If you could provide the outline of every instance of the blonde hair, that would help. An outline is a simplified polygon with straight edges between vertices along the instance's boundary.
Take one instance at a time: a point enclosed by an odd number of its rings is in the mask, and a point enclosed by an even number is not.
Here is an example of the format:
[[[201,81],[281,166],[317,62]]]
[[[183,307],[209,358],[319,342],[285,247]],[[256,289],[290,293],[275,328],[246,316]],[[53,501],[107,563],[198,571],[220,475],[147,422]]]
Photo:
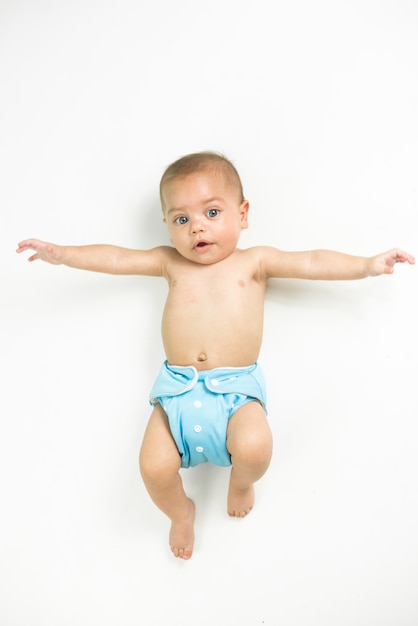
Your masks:
[[[208,151],[204,151],[183,156],[168,166],[163,174],[160,183],[160,199],[163,206],[163,191],[165,186],[174,180],[184,178],[193,173],[205,171],[213,171],[217,173],[221,173],[236,189],[240,198],[240,202],[245,201],[242,183],[239,175],[235,167],[230,160],[220,153]]]

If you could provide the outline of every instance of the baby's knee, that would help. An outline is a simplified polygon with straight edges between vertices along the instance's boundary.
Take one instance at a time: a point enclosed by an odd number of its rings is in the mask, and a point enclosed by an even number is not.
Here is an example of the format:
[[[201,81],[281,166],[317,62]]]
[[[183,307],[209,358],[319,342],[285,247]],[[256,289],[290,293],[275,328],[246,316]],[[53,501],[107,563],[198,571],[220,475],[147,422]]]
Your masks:
[[[266,433],[266,436],[259,435],[245,441],[241,441],[239,445],[235,447],[232,456],[232,463],[247,467],[256,468],[266,468],[269,466],[272,454],[272,441],[270,433]]]
[[[139,456],[139,469],[144,482],[163,483],[171,479],[173,475],[178,472],[181,464],[179,454],[175,455],[163,450],[151,450],[146,446],[142,446]]]

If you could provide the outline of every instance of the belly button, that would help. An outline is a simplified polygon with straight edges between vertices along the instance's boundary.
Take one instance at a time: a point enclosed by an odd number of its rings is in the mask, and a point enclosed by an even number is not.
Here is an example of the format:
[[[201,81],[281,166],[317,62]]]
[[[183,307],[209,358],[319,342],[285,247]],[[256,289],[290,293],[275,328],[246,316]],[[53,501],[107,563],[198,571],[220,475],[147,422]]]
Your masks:
[[[205,353],[201,353],[197,358],[198,363],[199,362],[203,362],[207,360],[207,355]]]

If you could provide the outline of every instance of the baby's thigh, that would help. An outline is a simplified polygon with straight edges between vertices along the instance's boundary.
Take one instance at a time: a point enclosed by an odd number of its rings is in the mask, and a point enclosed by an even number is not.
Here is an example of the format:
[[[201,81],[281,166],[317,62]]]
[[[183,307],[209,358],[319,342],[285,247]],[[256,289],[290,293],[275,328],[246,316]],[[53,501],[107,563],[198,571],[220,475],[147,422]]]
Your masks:
[[[146,428],[143,439],[140,452],[140,464],[142,468],[152,468],[157,472],[162,471],[177,472],[181,464],[181,458],[169,427],[167,415],[165,413],[160,404],[156,404],[153,410]]]
[[[227,448],[232,458],[244,455],[259,455],[267,459],[271,458],[272,448],[272,436],[270,427],[268,423],[266,414],[261,404],[256,401],[251,401],[240,408],[233,414],[229,420],[227,431]]]

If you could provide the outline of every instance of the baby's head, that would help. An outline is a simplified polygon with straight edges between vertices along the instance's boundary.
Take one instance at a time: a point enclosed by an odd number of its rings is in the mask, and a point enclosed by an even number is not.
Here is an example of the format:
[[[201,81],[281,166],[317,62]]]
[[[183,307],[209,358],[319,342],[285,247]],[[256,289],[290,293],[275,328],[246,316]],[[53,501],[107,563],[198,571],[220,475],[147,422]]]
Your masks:
[[[160,193],[164,219],[169,231],[173,245],[184,258],[200,264],[212,264],[224,259],[235,251],[242,229],[248,228],[248,217],[249,203],[244,199],[242,186],[239,175],[230,161],[220,154],[209,152],[203,152],[188,155],[176,161],[165,170],[160,185]]]
[[[207,173],[216,176],[222,176],[227,184],[236,192],[239,204],[245,200],[244,196],[243,189],[239,174],[233,164],[223,155],[215,152],[205,151],[206,152],[193,153],[185,156],[177,160],[167,167],[160,181],[160,196],[162,208],[164,213],[166,206],[166,200],[165,193],[171,182],[187,178],[189,176],[196,173]]]

